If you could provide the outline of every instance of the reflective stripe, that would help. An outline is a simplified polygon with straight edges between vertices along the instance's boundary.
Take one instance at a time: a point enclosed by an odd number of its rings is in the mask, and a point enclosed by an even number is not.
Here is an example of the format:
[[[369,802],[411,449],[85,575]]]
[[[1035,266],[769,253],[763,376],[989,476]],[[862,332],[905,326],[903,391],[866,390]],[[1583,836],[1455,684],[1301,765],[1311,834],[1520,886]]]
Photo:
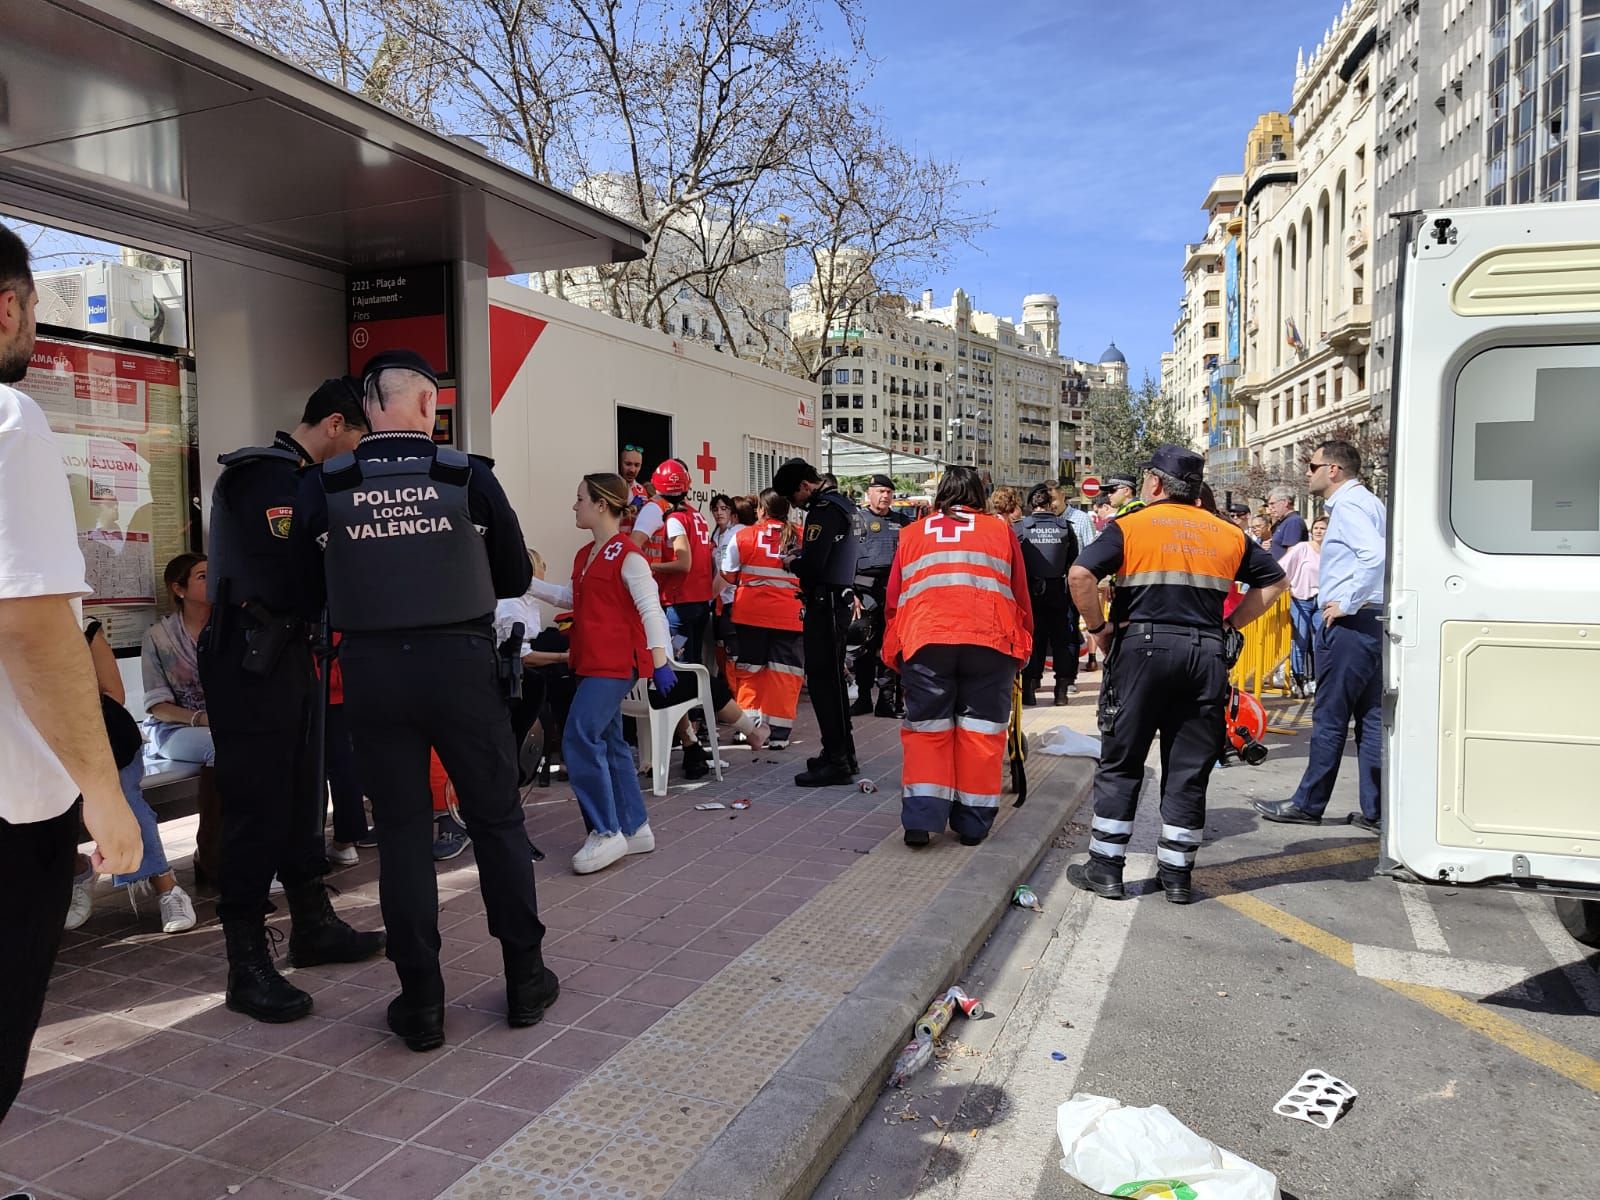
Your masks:
[[[1170,825],[1163,823],[1160,835],[1161,839],[1190,846],[1199,846],[1203,839],[1203,829],[1191,829]]]
[[[1008,599],[1015,599],[1009,583],[991,577],[962,572],[947,572],[926,577],[913,584],[902,592],[900,599],[901,606],[920,593],[931,588],[955,586],[967,586],[1004,595]]]
[[[1010,563],[1004,559],[974,551],[935,551],[923,555],[911,563],[903,565],[901,572],[902,581],[908,580],[929,567],[939,565],[962,565],[987,566],[1003,577],[1009,577],[1011,570]]]
[[[791,576],[763,579],[753,579],[741,582],[741,586],[748,588],[775,588],[798,589],[799,583],[797,579]]]
[[[776,663],[766,663],[765,669],[775,673],[789,675],[804,679],[804,669],[798,666]]]
[[[1125,821],[1115,820],[1094,815],[1091,824],[1091,828],[1094,832],[1124,836],[1131,835],[1134,827],[1134,822],[1130,820]]]
[[[987,735],[1004,734],[1008,728],[1008,722],[983,720],[965,715],[958,715],[955,719],[955,727],[962,730]]]
[[[948,801],[955,799],[957,794],[954,788],[946,786],[928,783],[911,783],[904,785],[903,792],[904,798],[908,800],[917,798],[932,799],[938,799]]]
[[[766,663],[754,663],[736,662],[736,668],[743,673],[751,675],[757,674],[769,668]]]
[[[969,793],[957,791],[955,796],[956,800],[970,807],[977,808],[999,808],[1000,796]]]
[[[1158,846],[1157,851],[1158,862],[1165,865],[1185,868],[1192,867],[1195,859],[1195,850],[1180,851]]]
[[[1227,593],[1233,581],[1215,576],[1191,572],[1168,570],[1140,572],[1119,577],[1118,584],[1129,587],[1159,585],[1172,586],[1187,586]]]
[[[905,732],[930,734],[950,731],[955,727],[951,719],[934,719],[917,721],[904,720],[901,727]]]
[[[1126,844],[1104,842],[1091,837],[1089,848],[1090,852],[1104,857],[1120,861],[1125,859],[1127,848]]]
[[[741,578],[747,575],[768,578],[775,578],[798,582],[797,577],[790,572],[779,568],[773,568],[750,565],[741,565],[739,572]]]

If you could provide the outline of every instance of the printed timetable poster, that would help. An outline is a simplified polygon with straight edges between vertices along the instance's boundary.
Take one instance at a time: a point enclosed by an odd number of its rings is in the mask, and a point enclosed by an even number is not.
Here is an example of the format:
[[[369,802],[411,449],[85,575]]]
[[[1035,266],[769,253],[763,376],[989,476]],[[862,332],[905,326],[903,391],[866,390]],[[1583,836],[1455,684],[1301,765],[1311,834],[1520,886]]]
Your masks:
[[[84,603],[107,624],[114,645],[133,644],[157,613],[157,558],[164,562],[184,548],[187,531],[187,440],[181,418],[182,369],[176,358],[40,337],[20,388],[42,407],[58,440],[73,499],[80,547],[92,593]]]

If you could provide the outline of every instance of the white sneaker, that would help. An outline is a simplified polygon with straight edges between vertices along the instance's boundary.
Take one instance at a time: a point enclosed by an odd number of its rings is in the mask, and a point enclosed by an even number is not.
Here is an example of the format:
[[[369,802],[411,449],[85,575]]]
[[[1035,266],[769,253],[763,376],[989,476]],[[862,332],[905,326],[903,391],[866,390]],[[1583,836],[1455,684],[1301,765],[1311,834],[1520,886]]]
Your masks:
[[[197,923],[196,914],[190,896],[180,887],[176,885],[167,892],[158,894],[158,902],[164,934],[173,934],[193,929]]]
[[[583,846],[574,854],[572,862],[574,873],[585,874],[597,872],[620,860],[629,853],[628,840],[620,833],[605,834],[591,830]]]
[[[74,878],[69,905],[64,925],[64,930],[75,930],[82,926],[93,912],[93,889],[96,877],[92,867]]]
[[[269,889],[269,895],[284,895],[284,887],[276,874],[272,877]]]
[[[747,741],[753,750],[762,750],[767,746],[770,740],[770,729],[765,722],[758,720],[751,732],[747,736]]]
[[[626,855],[642,854],[652,852],[656,847],[656,840],[648,822],[644,822],[632,835],[625,835]]]
[[[329,843],[327,850],[327,857],[329,862],[338,866],[347,867],[358,865],[360,861],[356,847],[352,845],[340,847],[335,844]]]

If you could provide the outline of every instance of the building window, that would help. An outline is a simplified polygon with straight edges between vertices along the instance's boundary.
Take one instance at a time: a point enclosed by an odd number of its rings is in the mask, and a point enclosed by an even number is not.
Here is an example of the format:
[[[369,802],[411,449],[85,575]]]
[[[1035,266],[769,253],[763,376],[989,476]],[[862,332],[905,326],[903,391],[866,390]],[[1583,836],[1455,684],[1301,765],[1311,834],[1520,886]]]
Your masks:
[[[851,375],[851,382],[855,384],[862,384],[864,381],[863,371],[860,369],[853,369]]]
[[[1214,307],[1220,305],[1220,291],[1216,290],[1206,291],[1204,298],[1204,304],[1209,307]]]
[[[864,408],[864,396],[861,394],[855,394],[852,398],[852,407],[859,410]]]
[[[864,432],[864,422],[863,418],[858,417],[853,419],[852,423],[853,427],[853,432],[858,433]]]
[[[875,385],[878,383],[878,374],[876,370],[871,370],[871,383]]]
[[[850,373],[848,369],[836,369],[834,372],[834,382],[837,384],[848,384]]]
[[[1204,327],[1203,338],[1211,339],[1219,337],[1220,325],[1217,323],[1207,323]]]
[[[824,393],[821,398],[823,410],[831,410],[833,407],[833,398],[832,394]]]

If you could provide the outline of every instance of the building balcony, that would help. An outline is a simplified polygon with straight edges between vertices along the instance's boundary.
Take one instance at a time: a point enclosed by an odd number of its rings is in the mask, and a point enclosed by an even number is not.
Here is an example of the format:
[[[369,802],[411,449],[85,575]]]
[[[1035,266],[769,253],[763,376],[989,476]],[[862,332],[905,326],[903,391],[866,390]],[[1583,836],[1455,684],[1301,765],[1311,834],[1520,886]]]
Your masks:
[[[1343,312],[1333,315],[1325,341],[1334,349],[1343,352],[1362,349],[1370,345],[1372,328],[1371,305],[1363,302],[1351,304]]]

